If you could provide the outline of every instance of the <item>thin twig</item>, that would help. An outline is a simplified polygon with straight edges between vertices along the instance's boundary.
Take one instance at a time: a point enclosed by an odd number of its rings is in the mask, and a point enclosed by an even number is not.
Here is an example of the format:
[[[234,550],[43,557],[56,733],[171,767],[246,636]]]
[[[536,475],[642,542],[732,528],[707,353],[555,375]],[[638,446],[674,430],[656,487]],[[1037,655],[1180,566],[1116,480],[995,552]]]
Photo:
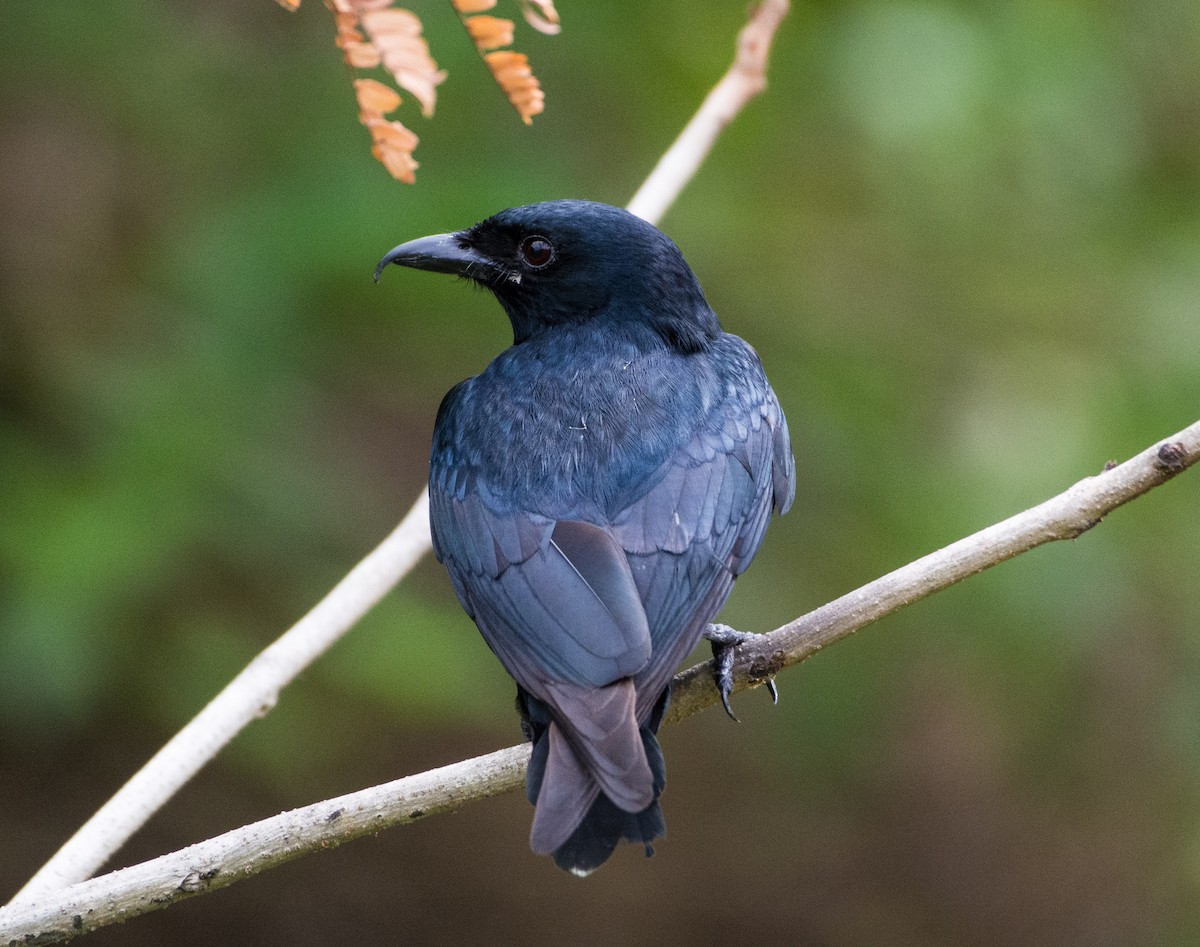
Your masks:
[[[0,910],[0,944],[51,943],[163,907],[178,900],[223,887],[294,858],[367,834],[512,790],[521,784],[530,748],[524,744],[295,810],[230,832],[167,855]],[[734,689],[758,686],[768,677],[885,616],[969,576],[1050,541],[1075,538],[1099,523],[1111,511],[1170,479],[1200,460],[1200,425],[1200,421],[1120,465],[1082,481],[1056,497],[924,557],[738,648]],[[667,723],[676,722],[718,701],[709,661],[677,674]]]
[[[768,57],[775,33],[789,10],[788,0],[763,0],[751,13],[749,20],[739,35],[735,60],[727,72],[707,96],[699,109],[628,204],[629,211],[653,223],[658,222],[699,168],[723,130],[749,102],[766,88]]]
[[[344,578],[312,611],[259,655],[110,799],[13,898],[12,905],[89,878],[174,794],[248,724],[273,708],[280,691],[334,643],[410,571],[430,549],[427,493],[423,492],[396,530]],[[765,87],[766,54],[779,21],[787,11],[787,0],[767,0],[753,12],[738,39],[738,58],[641,189],[629,209],[656,224],[703,161],[720,131],[746,103]],[[730,88],[741,90],[731,97]]]

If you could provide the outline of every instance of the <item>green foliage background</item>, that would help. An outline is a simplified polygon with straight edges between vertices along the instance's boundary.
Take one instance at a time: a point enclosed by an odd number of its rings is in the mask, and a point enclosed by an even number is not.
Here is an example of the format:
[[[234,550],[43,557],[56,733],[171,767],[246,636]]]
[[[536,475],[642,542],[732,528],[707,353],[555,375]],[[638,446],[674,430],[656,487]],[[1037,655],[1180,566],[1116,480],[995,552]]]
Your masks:
[[[441,394],[508,343],[508,327],[491,298],[434,275],[395,271],[373,287],[373,263],[398,241],[467,225],[503,207],[569,195],[624,204],[727,64],[742,4],[562,2],[563,35],[517,34],[549,94],[547,112],[525,129],[490,82],[448,4],[416,3],[435,57],[451,73],[431,122],[408,101],[398,116],[422,135],[417,186],[396,185],[370,157],[326,11],[314,0],[292,16],[268,2],[52,2],[9,5],[0,64],[0,861],[0,900],[15,890],[130,772],[389,531],[421,489],[431,426]],[[683,248],[726,326],[758,347],[790,419],[799,463],[799,495],[724,613],[738,627],[766,630],[919,555],[1030,505],[1197,419],[1200,406],[1200,8],[1191,0],[833,2],[797,3],[774,49],[770,91],[737,120],[663,225]],[[1200,914],[1200,482],[1191,474],[1118,513],[1076,542],[1035,552],[912,608],[784,676],[777,710],[759,693],[740,698],[741,728],[712,713],[667,733],[669,837],[649,863],[630,850],[585,885],[563,877],[525,848],[529,809],[516,795],[353,846],[90,938],[88,942],[516,942],[910,944],[1194,944]],[[429,561],[124,851],[122,862],[157,854],[272,812],[516,741],[509,685]]]

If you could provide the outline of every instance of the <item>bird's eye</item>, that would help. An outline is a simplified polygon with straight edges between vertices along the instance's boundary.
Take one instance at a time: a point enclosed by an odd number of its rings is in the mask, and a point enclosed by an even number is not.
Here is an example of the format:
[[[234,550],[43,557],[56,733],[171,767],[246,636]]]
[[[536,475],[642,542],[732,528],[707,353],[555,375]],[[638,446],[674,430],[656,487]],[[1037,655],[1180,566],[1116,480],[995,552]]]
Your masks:
[[[527,236],[520,245],[520,254],[524,262],[533,269],[539,269],[545,267],[554,260],[555,252],[553,245],[544,236]]]

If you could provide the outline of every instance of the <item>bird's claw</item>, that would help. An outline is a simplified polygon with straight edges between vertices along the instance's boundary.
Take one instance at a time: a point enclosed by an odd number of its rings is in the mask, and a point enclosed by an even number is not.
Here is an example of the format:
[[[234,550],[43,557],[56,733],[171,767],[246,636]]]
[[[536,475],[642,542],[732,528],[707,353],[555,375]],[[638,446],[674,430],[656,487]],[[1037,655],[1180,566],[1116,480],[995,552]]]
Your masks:
[[[714,677],[725,711],[732,720],[739,722],[731,707],[729,699],[733,689],[733,669],[735,657],[735,647],[757,636],[751,633],[740,632],[725,624],[709,624],[704,636],[711,644],[715,661]],[[774,704],[778,704],[778,691],[773,677],[767,679],[766,683]]]
[[[733,711],[729,700],[733,686],[732,672],[735,654],[734,646],[719,643],[712,641],[715,665],[714,675],[716,685],[719,691],[722,704],[728,716],[735,722],[740,722],[736,715]]]

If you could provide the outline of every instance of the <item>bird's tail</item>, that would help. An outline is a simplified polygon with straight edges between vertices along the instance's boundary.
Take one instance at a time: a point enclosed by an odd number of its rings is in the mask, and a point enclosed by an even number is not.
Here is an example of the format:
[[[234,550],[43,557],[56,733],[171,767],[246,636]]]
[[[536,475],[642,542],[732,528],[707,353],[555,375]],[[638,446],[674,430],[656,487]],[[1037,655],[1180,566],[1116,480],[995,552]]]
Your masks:
[[[531,834],[531,846],[537,853],[552,854],[558,867],[584,877],[605,862],[622,840],[643,844],[648,855],[652,854],[651,842],[665,834],[665,823],[658,799],[665,785],[665,763],[655,734],[669,695],[665,694],[649,720],[636,730],[650,777],[649,803],[633,812],[628,798],[616,803],[605,791],[543,702],[521,691],[518,702],[533,746],[527,777],[527,796],[537,809]]]
[[[658,799],[665,783],[665,768],[661,751],[655,734],[643,726],[640,731],[653,776],[654,795],[651,804],[639,813],[629,813],[618,807],[603,792],[598,792],[583,818],[568,839],[553,852],[554,861],[561,868],[581,877],[590,874],[610,857],[619,842],[627,841],[644,845],[647,856],[653,854],[652,842],[665,834],[665,822]]]

